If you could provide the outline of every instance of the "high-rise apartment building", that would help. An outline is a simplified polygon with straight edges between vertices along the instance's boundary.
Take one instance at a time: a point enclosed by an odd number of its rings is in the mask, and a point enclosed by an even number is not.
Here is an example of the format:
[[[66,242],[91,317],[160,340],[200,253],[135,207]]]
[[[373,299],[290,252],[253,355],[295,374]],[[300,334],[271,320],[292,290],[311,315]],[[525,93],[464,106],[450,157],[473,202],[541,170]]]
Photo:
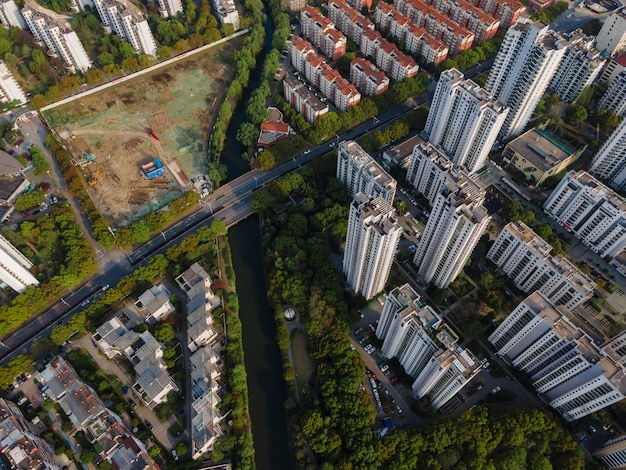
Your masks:
[[[537,104],[545,92],[559,66],[567,47],[567,42],[555,32],[549,30],[547,25],[527,19],[521,19],[507,31],[486,83],[485,90],[498,100],[510,108],[500,134],[502,140],[518,135],[524,130]]]
[[[454,344],[445,349],[441,348],[437,350],[427,363],[412,385],[412,393],[418,399],[426,397],[435,409],[439,409],[444,405],[469,383],[471,379],[480,372],[481,366],[478,361],[469,350]],[[451,333],[448,329],[438,334],[438,339]]]
[[[608,88],[599,101],[597,108],[602,109],[613,110],[617,115],[623,117],[626,113],[626,70],[616,76],[614,80],[610,84]]]
[[[507,360],[515,367],[525,372],[542,399],[557,411],[567,421],[573,421],[606,407],[623,399],[626,392],[626,377],[622,368],[600,350],[587,335],[569,321],[568,317],[569,311],[563,307],[554,308],[540,292],[535,292],[519,304],[488,338],[499,356]]]
[[[351,205],[350,209],[343,263],[343,271],[352,290],[369,300],[383,290],[388,278],[402,230],[396,219],[395,211],[383,198],[371,198],[359,192]]]
[[[439,288],[447,287],[456,277],[462,269],[480,238],[486,229],[490,219],[486,209],[482,205],[484,198],[463,186],[450,188],[449,194],[439,194],[436,198],[427,223],[418,245],[413,262],[417,267],[418,277],[425,283],[433,282]]]
[[[602,447],[594,452],[593,456],[602,461],[603,464],[609,469],[615,469],[617,470],[626,468],[626,434],[608,440]]]
[[[17,405],[11,401],[0,399],[0,439],[1,445],[0,450],[10,462],[11,468],[16,469],[59,470],[63,467],[55,459],[54,451],[48,443],[37,434],[26,419]]]
[[[212,0],[211,3],[212,10],[217,18],[221,25],[228,24],[234,25],[233,26],[236,31],[239,27],[239,18],[238,11],[234,2],[234,0]]]
[[[509,110],[501,103],[493,99],[479,86],[471,80],[466,80],[461,72],[455,69],[448,69],[441,74],[432,102],[424,131],[430,142],[441,147],[457,167],[465,167],[470,174],[476,171],[482,167],[504,123]]]
[[[561,255],[553,257],[549,254],[553,247],[541,238],[522,222],[511,222],[505,226],[487,254],[487,258],[494,262],[507,276],[511,277],[518,288],[527,293],[539,291],[554,305],[564,305],[570,310],[588,300],[593,294],[595,284],[590,277],[586,275]]]
[[[0,60],[0,101],[4,103],[18,102],[20,105],[26,103],[28,100],[24,92],[9,70],[4,62]]]
[[[25,6],[22,10],[22,15],[26,23],[33,34],[37,39],[45,44],[50,53],[60,57],[64,60],[66,70],[73,73],[77,70],[81,72],[87,71],[92,65],[78,37],[71,27],[67,20],[50,10],[45,9],[33,0],[26,0]]]
[[[566,51],[560,64],[550,84],[550,88],[558,95],[561,100],[571,103],[576,100],[584,88],[592,84],[599,75],[602,70],[606,60],[595,47],[595,37],[585,35],[578,29],[566,36],[570,46]]]
[[[626,119],[624,119],[612,133],[591,161],[590,171],[600,178],[606,181],[613,187],[617,189],[623,189],[626,185]]]
[[[548,214],[595,252],[604,257],[613,257],[619,254],[626,246],[626,202],[599,181],[584,171],[572,172],[567,174],[549,196],[544,204],[544,208]],[[601,169],[601,165],[595,168]],[[623,122],[621,128],[625,127]]]
[[[387,358],[396,357],[406,372],[415,379],[411,389],[417,398],[427,397],[435,408],[439,409],[466,385],[480,370],[480,365],[469,350],[465,350],[457,345],[458,337],[443,324],[440,317],[428,306],[421,303],[418,294],[406,283],[390,292],[383,307],[383,312],[376,333],[377,337],[384,341],[380,352]]]
[[[19,10],[17,5],[14,0],[0,0],[0,22],[4,27],[9,28],[13,26],[17,27],[21,29],[25,29],[26,27],[23,17]]]
[[[0,280],[19,293],[23,292],[28,286],[33,285],[38,286],[39,282],[29,270],[32,266],[32,263],[4,237],[0,236]]]
[[[596,48],[610,55],[618,55],[626,50],[626,7],[622,7],[611,14],[604,22],[596,38]]]
[[[613,360],[617,363],[621,364],[622,366],[626,367],[626,331],[617,335],[605,342],[602,346],[603,351]]]
[[[183,13],[183,6],[181,0],[158,0],[159,9],[158,9],[160,16],[164,17],[175,16],[179,13]]]
[[[434,205],[438,195],[442,194],[446,195],[462,186],[464,192],[471,193],[475,199],[484,199],[486,193],[461,170],[454,168],[453,164],[439,149],[429,142],[419,142],[413,149],[406,178],[407,182],[426,198],[430,204]]]
[[[384,342],[380,352],[386,358],[397,357],[407,374],[415,377],[421,372],[437,350],[439,348],[427,333],[441,326],[441,319],[429,306],[421,304],[416,293],[409,285],[404,285],[395,289],[388,295],[379,324],[383,323],[385,327],[383,331],[376,331],[376,335]]]
[[[373,198],[382,198],[391,206],[394,200],[397,183],[377,162],[354,141],[344,141],[339,144],[338,151],[337,166],[336,177],[346,185],[352,197],[355,198],[358,193],[362,193],[367,196]]]
[[[155,56],[157,48],[152,34],[147,21],[140,10],[128,0],[94,0],[95,5],[102,21],[108,28],[110,33],[112,31],[120,37],[128,41],[135,51]]]

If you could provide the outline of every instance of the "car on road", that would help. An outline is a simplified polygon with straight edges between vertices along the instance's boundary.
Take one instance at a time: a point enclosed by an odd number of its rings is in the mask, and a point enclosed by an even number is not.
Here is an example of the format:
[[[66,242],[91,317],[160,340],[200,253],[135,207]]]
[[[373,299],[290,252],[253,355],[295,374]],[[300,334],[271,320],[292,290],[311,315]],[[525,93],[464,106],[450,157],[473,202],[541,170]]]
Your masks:
[[[396,409],[399,414],[403,414],[403,412],[402,408],[398,405],[396,405]]]
[[[305,155],[310,153],[311,150],[310,149],[306,149],[303,154]]]
[[[101,288],[102,292],[103,292],[109,289],[110,287],[110,285],[109,284],[102,286],[102,290]]]
[[[153,429],[153,425],[146,419],[144,419],[144,423],[149,430],[152,431]]]
[[[135,407],[137,406],[136,402],[133,399],[129,398],[128,401],[129,405],[134,408]]]
[[[91,301],[91,299],[88,299],[84,301],[81,303],[82,308],[83,307],[84,307],[88,305]]]
[[[496,386],[496,387],[492,389],[491,393],[495,395],[497,393],[501,391],[501,387],[500,386]]]
[[[337,145],[336,144],[335,142],[331,142],[330,145],[331,148],[333,148]]]
[[[180,409],[176,411],[175,416],[177,418],[178,418],[182,417],[185,413],[184,409]]]

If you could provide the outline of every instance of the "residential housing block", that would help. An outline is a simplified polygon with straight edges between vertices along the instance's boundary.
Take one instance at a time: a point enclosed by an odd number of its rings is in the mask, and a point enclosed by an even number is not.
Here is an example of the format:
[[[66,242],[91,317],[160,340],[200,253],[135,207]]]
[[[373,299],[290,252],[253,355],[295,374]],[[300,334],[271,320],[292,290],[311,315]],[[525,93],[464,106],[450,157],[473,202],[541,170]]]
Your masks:
[[[575,172],[570,171],[560,182],[545,201],[544,206],[545,211],[568,231],[572,233],[586,245],[601,256],[607,258],[612,258],[618,255],[626,246],[626,202],[611,190],[595,178],[584,171]]]
[[[305,83],[292,75],[287,75],[283,80],[283,91],[285,99],[290,105],[310,123],[314,122],[321,116],[329,112],[329,107],[327,103],[323,102],[316,96],[314,92],[309,89]]]
[[[327,64],[322,57],[318,56],[309,42],[294,35],[292,39],[291,50],[291,58],[292,64],[298,72],[304,74],[308,82],[320,90],[323,96],[333,102],[340,111],[344,111],[360,102],[361,95],[353,84],[348,82],[334,69]]]
[[[539,291],[554,305],[563,305],[571,310],[592,297],[595,285],[591,278],[583,273],[562,255],[550,256],[552,246],[540,237],[522,222],[511,222],[504,227],[487,254],[487,258],[494,262],[507,276],[511,277],[518,288],[527,293]]]
[[[502,127],[499,138],[503,140],[519,135],[526,127],[534,110],[552,80],[567,49],[568,43],[559,35],[540,22],[533,22],[528,19],[521,19],[514,25],[508,29],[490,72],[484,89],[494,98],[506,105],[510,110]]]
[[[366,299],[370,299],[383,290],[388,279],[402,229],[397,220],[395,211],[389,203],[380,197],[373,198],[359,192],[350,206],[345,248],[343,259],[343,272],[347,279],[347,284],[355,293],[360,294]]]
[[[423,133],[430,142],[441,147],[457,167],[463,167],[470,173],[474,173],[483,167],[487,157],[508,115],[509,109],[500,102],[495,100],[483,89],[471,80],[465,79],[462,73],[455,69],[449,69],[442,73],[438,82]]]
[[[484,200],[484,193],[475,190],[476,184],[469,184],[445,186],[444,191],[436,196],[429,218],[423,233],[419,240],[413,262],[417,267],[417,273],[420,280],[426,283],[432,282],[436,287],[445,288],[454,280],[463,268],[467,260],[486,229],[491,218],[482,204]]]
[[[0,281],[6,284],[14,290],[19,293],[23,292],[28,286],[38,286],[39,282],[29,270],[33,266],[32,262],[8,241],[4,237],[0,236]]]
[[[21,12],[25,22],[37,40],[44,44],[51,54],[62,58],[64,62],[64,66],[67,71],[71,73],[87,71],[92,65],[79,38],[65,18],[50,10],[45,9],[33,0],[26,0],[25,5]]]
[[[610,55],[618,55],[626,52],[626,7],[623,7],[613,12],[604,22],[596,38],[596,48]]]
[[[626,70],[618,74],[613,80],[601,98],[598,103],[598,109],[605,109],[614,111],[616,115],[623,117],[626,115]]]
[[[542,293],[534,292],[518,305],[488,338],[498,355],[526,374],[541,398],[567,421],[574,421],[606,407],[623,399],[626,392],[626,377],[623,368],[608,356],[580,329],[572,324],[570,320],[571,312],[564,307],[554,307]]]
[[[12,26],[17,27],[21,29],[25,29],[26,25],[17,5],[14,0],[0,0],[0,22],[5,28],[9,28]]]
[[[593,158],[591,162],[590,171],[607,182],[613,187],[620,190],[626,188],[626,119],[623,119],[616,129],[614,130]]]
[[[191,402],[191,426],[192,458],[197,459],[212,449],[215,439],[224,434],[219,422],[223,418],[217,406],[220,400],[219,392],[221,386],[219,382],[221,374],[220,344],[216,343],[218,336],[213,324],[212,310],[222,303],[211,288],[212,281],[209,275],[199,263],[195,263],[175,279],[178,285],[186,294],[188,350],[192,353],[189,359],[190,365],[191,389],[188,393],[188,398]]]
[[[24,92],[19,84],[8,69],[4,61],[0,61],[0,102],[7,103],[12,103],[14,102],[20,105],[26,103],[28,100]]]
[[[385,92],[389,86],[389,80],[386,75],[374,66],[369,60],[361,58],[356,58],[351,62],[350,71],[350,80],[363,95],[370,96],[377,95]]]
[[[384,342],[380,352],[387,358],[396,357],[404,368],[405,372],[415,379],[411,389],[416,398],[427,397],[434,408],[439,409],[460,391],[482,368],[470,351],[459,347],[456,343],[458,339],[442,321],[432,308],[421,303],[418,294],[406,284],[392,290],[387,297],[376,333],[377,337]]]
[[[141,10],[128,0],[94,0],[95,6],[102,21],[106,26],[109,32],[113,32],[130,43],[134,51],[155,56],[157,48],[151,31],[148,22],[142,13]]]
[[[397,186],[396,180],[389,175],[377,162],[354,141],[344,141],[339,144],[338,151],[336,177],[346,185],[352,197],[355,198],[358,193],[362,193],[371,198],[383,198],[389,205],[393,204]]]
[[[346,53],[347,42],[346,38],[340,31],[335,28],[335,25],[315,8],[306,6],[301,11],[300,20],[303,36],[311,41],[311,43],[321,51],[324,56],[331,60],[336,60]]]

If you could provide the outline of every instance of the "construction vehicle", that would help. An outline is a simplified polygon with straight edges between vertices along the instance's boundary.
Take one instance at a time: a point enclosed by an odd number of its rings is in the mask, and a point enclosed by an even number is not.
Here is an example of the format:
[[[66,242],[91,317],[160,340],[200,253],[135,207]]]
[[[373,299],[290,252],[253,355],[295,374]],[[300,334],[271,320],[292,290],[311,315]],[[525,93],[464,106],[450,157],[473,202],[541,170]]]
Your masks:
[[[89,186],[94,186],[97,182],[101,172],[107,172],[116,183],[119,183],[120,179],[118,175],[111,169],[99,164],[97,167],[92,179],[88,182]]]
[[[151,128],[148,128],[147,130],[149,135],[154,139],[158,141],[160,141],[159,137],[157,136]]]

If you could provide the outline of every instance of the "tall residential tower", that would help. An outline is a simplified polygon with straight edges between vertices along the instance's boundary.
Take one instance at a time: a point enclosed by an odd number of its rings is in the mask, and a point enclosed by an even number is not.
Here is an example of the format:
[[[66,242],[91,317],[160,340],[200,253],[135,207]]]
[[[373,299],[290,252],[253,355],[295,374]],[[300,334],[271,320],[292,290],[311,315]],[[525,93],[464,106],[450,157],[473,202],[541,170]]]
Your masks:
[[[448,69],[441,74],[432,102],[424,131],[430,142],[441,147],[457,167],[465,167],[469,173],[473,173],[482,167],[505,121],[508,110],[503,104],[491,98],[482,88],[472,81],[464,78],[463,74],[455,69]]]
[[[560,36],[541,23],[522,18],[507,31],[486,83],[485,90],[498,100],[510,108],[500,134],[502,140],[519,135],[525,128],[537,104],[545,92],[559,66],[567,47],[567,42]]]
[[[490,219],[486,209],[482,205],[484,197],[464,186],[452,185],[436,197],[432,210],[416,251],[413,261],[417,267],[418,277],[425,283],[433,282],[439,288],[447,287],[456,277],[462,269],[480,238],[486,229]]]
[[[396,219],[395,210],[383,198],[371,198],[362,193],[358,193],[350,207],[345,249],[343,260],[343,271],[347,278],[347,282],[351,289],[369,299],[383,290],[388,278],[402,230]]]

